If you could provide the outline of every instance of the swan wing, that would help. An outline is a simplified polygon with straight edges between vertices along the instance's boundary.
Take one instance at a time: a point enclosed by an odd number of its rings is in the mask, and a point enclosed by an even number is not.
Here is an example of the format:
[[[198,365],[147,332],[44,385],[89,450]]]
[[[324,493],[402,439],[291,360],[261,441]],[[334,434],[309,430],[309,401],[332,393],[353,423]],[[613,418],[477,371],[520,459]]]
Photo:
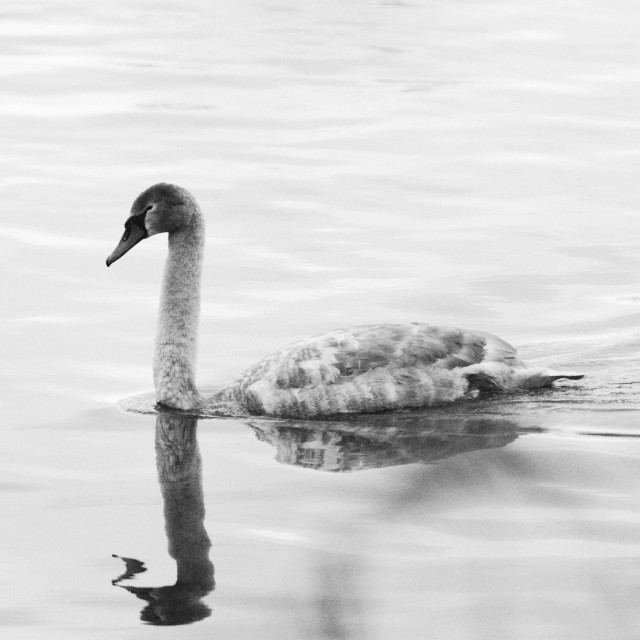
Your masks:
[[[366,325],[336,330],[294,343],[270,355],[245,371],[223,390],[223,394],[245,405],[251,413],[305,417],[316,415],[380,410],[427,405],[454,399],[464,394],[468,385],[459,371],[466,367],[483,362],[487,359],[505,361],[515,358],[515,349],[497,337],[485,333],[419,323]]]
[[[410,368],[415,366],[438,365],[449,369],[481,362],[487,354],[486,345],[490,345],[491,359],[515,356],[515,349],[500,339],[487,334],[454,328],[414,323],[410,324],[391,324],[365,325],[336,330],[296,342],[270,355],[243,372],[235,384],[251,384],[264,377],[270,377],[278,388],[300,388],[341,382],[341,378],[361,375],[373,369],[393,366],[399,368]]]

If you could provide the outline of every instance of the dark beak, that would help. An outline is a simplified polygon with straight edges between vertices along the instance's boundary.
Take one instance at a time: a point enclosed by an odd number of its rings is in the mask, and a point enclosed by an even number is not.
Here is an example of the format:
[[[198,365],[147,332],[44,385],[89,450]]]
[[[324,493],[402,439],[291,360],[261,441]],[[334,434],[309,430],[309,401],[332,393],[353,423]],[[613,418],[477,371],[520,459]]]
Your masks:
[[[137,221],[133,221],[130,218],[125,224],[125,231],[119,243],[106,261],[107,267],[120,258],[142,240],[146,238],[148,234],[144,226],[138,226]]]

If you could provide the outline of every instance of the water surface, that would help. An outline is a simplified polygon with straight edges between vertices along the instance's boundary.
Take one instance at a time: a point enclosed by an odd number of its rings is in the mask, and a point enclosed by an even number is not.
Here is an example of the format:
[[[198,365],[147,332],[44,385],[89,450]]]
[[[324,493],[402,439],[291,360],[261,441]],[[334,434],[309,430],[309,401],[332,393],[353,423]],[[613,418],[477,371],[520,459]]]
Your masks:
[[[4,426],[0,496],[3,512],[0,623],[13,638],[140,637],[161,633],[153,624],[177,622],[184,638],[519,638],[637,638],[640,627],[639,351],[640,114],[640,8],[632,1],[444,2],[157,2],[116,0],[107,6],[29,0],[1,11],[0,112],[3,122],[0,313]],[[132,201],[141,190],[160,179],[182,184],[195,192],[207,217],[208,237],[198,376],[203,384],[219,384],[272,349],[306,335],[361,322],[424,321],[493,331],[519,347],[524,357],[588,374],[580,383],[563,383],[557,390],[491,400],[400,418],[374,417],[343,423],[219,420],[171,426],[171,418],[125,413],[117,400],[150,389],[153,336],[165,241],[151,238],[107,271],[103,262],[117,241]]]

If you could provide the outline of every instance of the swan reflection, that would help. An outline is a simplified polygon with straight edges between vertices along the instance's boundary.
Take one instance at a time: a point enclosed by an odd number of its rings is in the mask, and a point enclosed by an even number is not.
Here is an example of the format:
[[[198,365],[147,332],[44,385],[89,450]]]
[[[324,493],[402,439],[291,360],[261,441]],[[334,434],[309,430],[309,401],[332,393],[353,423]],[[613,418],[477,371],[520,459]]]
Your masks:
[[[140,613],[142,622],[154,625],[178,625],[192,623],[206,618],[211,615],[211,610],[202,600],[215,588],[214,567],[209,558],[211,543],[204,526],[205,511],[203,495],[201,458],[197,441],[197,419],[193,417],[165,414],[156,417],[156,435],[155,440],[158,477],[164,503],[164,514],[169,554],[177,563],[177,581],[172,585],[157,587],[143,587],[124,585],[120,582],[146,570],[142,561],[130,558],[121,558],[125,563],[125,572],[113,581],[114,585],[121,587],[147,603]]]
[[[330,421],[252,420],[247,422],[259,440],[269,443],[277,449],[276,460],[281,463],[330,472],[342,472],[395,466],[413,463],[429,463],[455,455],[482,449],[503,447],[512,442],[521,434],[541,430],[536,428],[525,428],[512,419],[463,415],[455,413],[431,413],[395,413],[359,416],[347,421]]]
[[[505,447],[524,433],[540,430],[524,427],[514,420],[496,416],[476,416],[459,412],[434,412],[424,413],[382,414],[355,417],[344,421],[300,421],[265,419],[245,421],[259,439],[275,447],[277,462],[316,470],[343,472],[418,463],[430,463],[459,454],[485,449]],[[113,583],[146,602],[140,615],[142,621],[152,625],[180,625],[199,621],[211,616],[211,608],[202,600],[215,588],[214,567],[209,557],[211,543],[204,526],[205,509],[203,496],[202,463],[197,440],[198,417],[163,412],[157,414],[155,439],[157,471],[164,504],[164,513],[169,555],[177,562],[176,584],[157,587],[136,586],[122,583],[147,570],[139,559],[117,556],[125,562],[125,570]]]

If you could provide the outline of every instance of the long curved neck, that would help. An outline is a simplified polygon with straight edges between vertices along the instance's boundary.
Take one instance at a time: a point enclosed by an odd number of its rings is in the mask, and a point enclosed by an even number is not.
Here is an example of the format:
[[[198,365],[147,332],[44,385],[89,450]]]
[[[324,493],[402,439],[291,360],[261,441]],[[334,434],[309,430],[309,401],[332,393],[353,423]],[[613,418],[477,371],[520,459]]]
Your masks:
[[[203,217],[196,204],[191,226],[169,234],[169,251],[165,267],[154,361],[154,378],[157,401],[171,407],[184,410],[196,408],[202,403],[195,384],[195,373],[198,329],[200,312],[200,284],[204,251],[205,229]]]

